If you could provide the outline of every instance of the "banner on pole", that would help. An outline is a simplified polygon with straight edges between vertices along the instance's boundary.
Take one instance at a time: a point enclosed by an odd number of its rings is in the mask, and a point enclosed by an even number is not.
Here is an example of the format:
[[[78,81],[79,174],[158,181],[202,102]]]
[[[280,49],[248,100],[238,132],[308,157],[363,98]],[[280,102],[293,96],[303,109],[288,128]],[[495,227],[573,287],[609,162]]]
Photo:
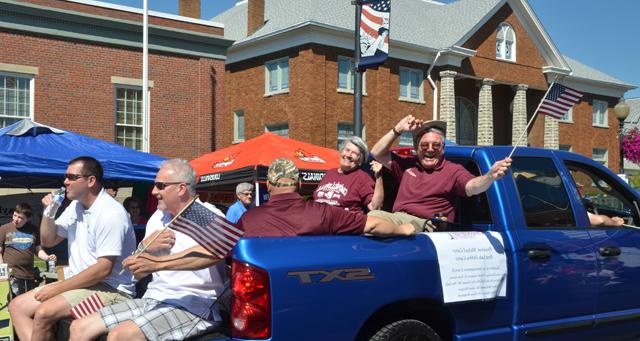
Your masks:
[[[362,70],[380,65],[387,59],[389,44],[390,0],[374,0],[362,4],[362,13],[360,19],[360,61],[357,67]]]

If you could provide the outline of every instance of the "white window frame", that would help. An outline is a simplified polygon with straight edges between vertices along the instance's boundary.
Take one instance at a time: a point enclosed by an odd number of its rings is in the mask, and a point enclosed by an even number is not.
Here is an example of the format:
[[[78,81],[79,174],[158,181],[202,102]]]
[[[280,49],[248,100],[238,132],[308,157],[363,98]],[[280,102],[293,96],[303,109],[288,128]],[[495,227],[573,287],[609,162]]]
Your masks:
[[[353,136],[354,136],[354,127],[352,122],[338,122],[336,126],[337,132],[337,149],[341,151],[342,145],[342,144],[346,142],[347,140]],[[350,131],[351,133],[352,134],[346,136],[339,133],[342,131]],[[341,131],[341,125],[351,127],[348,129],[342,129]]]
[[[285,93],[289,93],[290,84],[289,81],[290,68],[289,61],[289,57],[277,59],[265,62],[264,66],[265,76],[265,96],[270,96]],[[276,66],[277,70],[276,74],[278,78],[277,83],[277,90],[270,90],[270,75],[269,68],[270,64]],[[283,66],[286,64],[287,70],[287,86],[285,89],[283,86]]]
[[[399,72],[399,100],[404,101],[424,104],[424,77],[423,70],[404,67],[400,67]],[[412,87],[411,79],[413,74],[417,74],[420,83],[418,87],[418,98],[411,97],[411,85]],[[403,71],[409,74],[408,83],[406,86],[406,96],[402,96],[402,92],[401,90],[403,86],[401,81]]]
[[[592,125],[596,127],[600,127],[607,128],[609,127],[608,122],[608,102],[600,100],[594,99],[592,103]],[[597,117],[602,117],[602,122],[601,120]],[[601,111],[604,110],[604,112]]]
[[[573,107],[571,107],[568,111],[562,118],[561,118],[557,120],[561,123],[574,123],[573,120]]]
[[[2,119],[0,123],[4,121],[4,119],[21,119],[28,118],[34,121],[35,86],[35,74],[29,74],[10,72],[6,72],[0,71],[0,75],[6,77],[12,77],[26,79],[29,81],[29,109],[28,116],[10,116],[6,115],[6,110],[3,106],[0,111],[0,116]],[[0,128],[2,128],[6,125],[0,125]]]
[[[237,143],[244,142],[245,140],[246,123],[244,110],[237,110],[233,112],[233,142],[231,143]],[[241,133],[239,125],[240,121],[240,117],[242,119],[243,127],[242,131]]]
[[[573,146],[569,144],[559,144],[558,150],[562,151],[573,152]],[[563,147],[567,147],[569,148],[564,148],[563,150]]]
[[[606,148],[593,148],[592,151],[592,158],[593,160],[602,164],[606,167],[608,167],[608,149]],[[602,158],[596,158],[596,153],[597,149],[599,151],[604,151],[604,154]]]
[[[353,94],[355,90],[355,78],[356,76],[354,59],[349,57],[342,56],[338,56],[336,64],[337,68],[337,92],[344,93]],[[347,87],[341,87],[339,79],[340,79],[340,72],[341,74],[340,65],[341,61],[344,62],[350,62],[351,67],[349,69],[347,75]],[[362,94],[366,96],[366,72],[363,72],[362,83]]]
[[[277,135],[289,138],[289,126],[288,122],[280,122],[282,123],[278,123],[265,125],[265,132],[271,132]],[[283,127],[286,126],[286,134],[282,134],[278,132],[282,129],[275,129],[278,128]]]
[[[398,141],[398,145],[401,147],[413,147],[413,134],[410,132],[402,132],[399,137]]]
[[[496,34],[496,59],[501,60],[513,62],[517,61],[516,60],[516,35],[514,30],[512,26],[507,23],[501,23],[498,27]],[[508,43],[511,43],[511,56],[507,58],[507,47]],[[510,39],[509,35],[511,35],[513,39]]]
[[[140,86],[131,85],[125,84],[115,84],[114,89],[114,143],[129,148],[140,151],[147,152],[147,150],[145,150],[144,121],[145,118],[143,113],[144,109],[143,107],[139,113],[142,117],[142,121],[140,125],[132,124],[124,124],[118,123],[118,90],[120,89],[131,90],[140,92],[140,96],[139,100],[141,104],[143,100],[142,87]],[[140,142],[140,149],[127,146],[118,142],[118,126],[140,128],[141,133]],[[151,102],[149,92],[148,101]],[[125,142],[127,138],[125,135]]]

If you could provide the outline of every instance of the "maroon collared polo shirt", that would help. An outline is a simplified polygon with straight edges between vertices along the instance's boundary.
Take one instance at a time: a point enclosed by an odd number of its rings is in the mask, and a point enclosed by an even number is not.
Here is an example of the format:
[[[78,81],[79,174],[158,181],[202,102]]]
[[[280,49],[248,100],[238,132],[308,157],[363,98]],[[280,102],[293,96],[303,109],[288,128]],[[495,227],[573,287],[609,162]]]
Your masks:
[[[393,212],[403,212],[423,218],[430,218],[437,214],[441,214],[447,217],[450,222],[455,220],[455,203],[458,197],[466,197],[465,185],[475,177],[462,166],[444,159],[432,169],[426,170],[420,165],[416,156],[404,157],[392,153],[391,173],[401,182],[393,208]]]
[[[249,209],[240,219],[239,224],[245,231],[244,237],[276,237],[306,235],[331,235],[336,234],[359,235],[363,233],[367,219],[366,215],[356,214],[328,205],[305,200],[297,193],[287,193],[273,196],[263,205]]]

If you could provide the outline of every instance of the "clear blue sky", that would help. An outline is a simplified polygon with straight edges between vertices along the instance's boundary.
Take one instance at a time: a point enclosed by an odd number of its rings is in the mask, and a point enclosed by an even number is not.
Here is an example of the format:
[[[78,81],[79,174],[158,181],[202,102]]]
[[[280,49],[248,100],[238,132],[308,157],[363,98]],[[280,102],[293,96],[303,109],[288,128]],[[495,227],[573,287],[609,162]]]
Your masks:
[[[640,66],[636,65],[640,57],[640,0],[528,0],[531,6],[561,53],[627,83],[640,86]],[[209,19],[234,5],[238,0],[202,0],[202,19]],[[168,13],[177,14],[178,8],[178,0],[148,0],[150,10]],[[101,0],[142,9],[143,4],[142,0]],[[640,88],[626,93],[627,98],[640,97]],[[456,0],[440,0],[448,3]]]

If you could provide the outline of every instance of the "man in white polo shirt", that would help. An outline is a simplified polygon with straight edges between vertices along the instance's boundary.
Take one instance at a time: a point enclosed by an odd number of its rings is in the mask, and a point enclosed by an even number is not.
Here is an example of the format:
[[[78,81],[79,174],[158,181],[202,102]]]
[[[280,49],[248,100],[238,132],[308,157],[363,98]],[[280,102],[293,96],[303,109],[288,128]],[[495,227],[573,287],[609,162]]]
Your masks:
[[[135,250],[135,236],[133,228],[125,209],[102,188],[103,169],[98,161],[90,157],[79,157],[69,162],[64,181],[67,198],[73,200],[58,219],[54,220],[49,216],[43,215],[40,230],[42,246],[49,247],[56,245],[65,239],[68,239],[69,269],[64,280],[43,287],[37,288],[15,298],[11,303],[9,309],[16,332],[21,340],[53,340],[54,325],[57,321],[71,316],[70,309],[94,293],[97,293],[104,304],[112,304],[128,299],[136,294],[131,273],[127,271],[120,274],[122,261]],[[52,193],[41,199],[45,208],[53,202]]]

